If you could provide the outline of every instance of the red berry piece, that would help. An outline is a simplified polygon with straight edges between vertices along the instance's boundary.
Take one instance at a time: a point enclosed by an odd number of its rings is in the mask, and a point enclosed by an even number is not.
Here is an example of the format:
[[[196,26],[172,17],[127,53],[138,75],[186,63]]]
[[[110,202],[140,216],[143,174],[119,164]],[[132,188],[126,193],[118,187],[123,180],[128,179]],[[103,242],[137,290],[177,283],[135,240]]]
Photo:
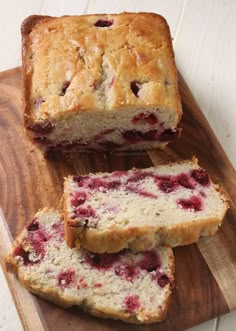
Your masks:
[[[60,92],[59,96],[64,96],[65,95],[68,88],[71,82],[67,81],[65,82],[64,82],[61,88],[61,92]]]
[[[206,193],[202,191],[199,192],[199,193],[202,197],[206,198]]]
[[[190,189],[194,189],[194,185],[191,182],[189,177],[185,174],[181,174],[177,176],[176,179],[179,184],[184,187]]]
[[[120,188],[121,182],[117,180],[118,181],[114,180],[107,183],[107,188],[110,189],[117,189],[119,186]]]
[[[197,197],[195,196],[193,196],[189,199],[181,199],[177,200],[177,204],[181,206],[184,209],[186,209],[190,211],[201,211],[202,209],[202,204],[201,200]]]
[[[93,178],[89,180],[88,187],[91,189],[98,189],[102,187],[102,188],[111,189],[117,188],[121,185],[120,181],[116,180],[110,181],[106,181],[100,178]]]
[[[157,196],[150,192],[148,192],[144,190],[138,190],[140,191],[136,192],[138,194],[145,197],[153,198],[157,198]]]
[[[89,178],[89,176],[81,176],[77,175],[79,176],[73,176],[73,180],[78,183],[78,186],[81,187],[84,185]]]
[[[95,283],[94,286],[95,288],[99,288],[103,286],[102,285],[101,283]]]
[[[157,196],[150,192],[148,192],[142,189],[140,189],[135,186],[127,186],[127,190],[131,192],[135,193],[141,196],[152,198],[157,198]]]
[[[148,251],[143,253],[143,258],[139,263],[140,268],[148,271],[149,272],[155,270],[161,266],[160,258],[159,257],[155,251]]]
[[[201,169],[196,169],[191,172],[191,177],[197,182],[203,186],[208,186],[210,182],[209,176],[205,170]]]
[[[82,181],[83,177],[81,176],[73,176],[73,181],[80,182]]]
[[[75,281],[75,271],[73,269],[69,269],[67,270],[62,272],[58,275],[57,280],[58,286],[63,289],[69,287],[69,285]]]
[[[159,177],[158,180],[158,187],[162,192],[167,193],[173,192],[178,186],[178,182],[173,177],[169,176],[170,177],[167,176],[163,177]]]
[[[92,253],[87,253],[85,257],[85,262],[91,266],[92,267],[97,269],[102,270],[110,269],[113,265],[115,262],[119,261],[120,257],[120,254],[118,253],[106,253],[102,254]]]
[[[135,81],[133,81],[130,83],[130,87],[133,93],[136,97],[138,97],[138,93],[142,86],[139,82]]]
[[[126,130],[128,131],[124,131],[123,134],[122,133],[124,139],[131,143],[135,143],[141,141],[142,139],[142,138],[139,131],[135,130]]]
[[[87,194],[84,192],[76,192],[76,193],[72,199],[71,202],[71,204],[75,207],[82,205],[86,200],[87,198]]]
[[[132,296],[127,296],[124,300],[125,310],[128,312],[133,312],[137,310],[141,307],[141,304],[139,300],[139,297],[135,295],[130,295]]]
[[[38,229],[39,230],[31,231],[28,234],[28,238],[29,240],[32,244],[34,250],[38,256],[38,261],[43,259],[45,255],[45,244],[48,240],[50,238],[44,230]]]
[[[107,183],[103,180],[100,178],[91,178],[88,183],[88,187],[91,189],[99,189],[101,187],[106,188]]]
[[[168,284],[170,283],[170,282],[169,278],[165,275],[161,275],[163,276],[160,276],[160,279],[159,277],[157,281],[159,285],[159,286],[163,288],[164,287]]]
[[[97,27],[111,27],[109,26],[113,25],[113,20],[98,20],[94,25]]]
[[[24,265],[29,265],[38,262],[44,258],[45,254],[45,250],[44,245],[47,240],[47,239],[43,233],[43,231],[39,229],[33,229],[35,230],[31,230],[28,234],[28,239],[31,243],[33,247],[34,252],[32,250],[32,252],[37,254],[37,258],[33,253],[34,258],[32,262],[29,257],[29,256],[31,252],[26,251],[24,249],[22,246],[18,246],[14,251],[13,256],[19,256],[23,257]]]
[[[127,179],[128,184],[130,182],[136,182],[141,181],[148,177],[152,177],[153,176],[152,172],[141,172],[140,170],[136,170],[132,176]]]
[[[76,217],[78,217],[82,219],[93,218],[97,217],[96,216],[96,211],[89,205],[85,208],[80,208],[76,209],[75,213]]]
[[[20,256],[23,260],[24,265],[26,266],[30,264],[34,264],[32,263],[34,262],[30,261],[29,256],[30,252],[24,250],[22,246],[17,246],[19,247],[16,247],[13,253],[14,258],[16,256]]]
[[[178,134],[177,130],[175,129],[167,129],[160,135],[159,140],[163,142],[170,141],[176,138]]]

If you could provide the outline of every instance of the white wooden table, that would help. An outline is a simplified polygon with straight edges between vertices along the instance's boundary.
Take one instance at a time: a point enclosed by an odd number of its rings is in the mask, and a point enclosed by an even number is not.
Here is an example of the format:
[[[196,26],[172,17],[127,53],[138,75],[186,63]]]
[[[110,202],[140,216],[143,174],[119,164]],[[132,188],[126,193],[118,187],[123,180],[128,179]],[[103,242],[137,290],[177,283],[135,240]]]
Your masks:
[[[101,13],[112,13],[124,11],[147,11],[159,13],[165,17],[169,23],[174,41],[174,45],[177,65],[210,123],[227,154],[234,166],[236,165],[236,132],[235,128],[236,118],[235,106],[236,102],[236,0],[97,0],[9,0],[5,1],[0,0],[0,71],[21,65],[20,36],[20,25],[23,19],[32,14],[45,14],[55,16],[70,14]],[[22,327],[2,272],[0,267],[0,330],[7,331],[21,331]],[[236,311],[220,318],[205,323],[190,330],[192,331],[236,331]]]

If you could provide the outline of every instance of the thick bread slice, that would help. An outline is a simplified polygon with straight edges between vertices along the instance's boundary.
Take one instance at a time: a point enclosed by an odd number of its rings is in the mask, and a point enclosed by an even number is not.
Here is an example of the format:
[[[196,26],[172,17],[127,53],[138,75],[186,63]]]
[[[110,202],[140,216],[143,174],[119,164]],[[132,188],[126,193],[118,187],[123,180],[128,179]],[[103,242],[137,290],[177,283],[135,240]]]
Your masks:
[[[110,173],[91,174],[83,176],[70,176],[65,179],[64,194],[64,203],[65,225],[67,243],[72,247],[78,245],[97,253],[110,252],[115,252],[128,247],[138,251],[151,249],[157,245],[167,245],[174,246],[190,244],[197,241],[199,237],[214,234],[221,224],[228,207],[227,198],[220,187],[213,184],[208,174],[197,164],[197,158],[191,160],[144,169],[135,169],[128,171],[117,171]]]
[[[14,243],[12,250],[6,258],[6,263],[8,270],[16,274],[23,285],[32,292],[65,308],[76,305],[80,306],[91,314],[101,317],[109,317],[135,323],[150,323],[161,321],[166,315],[171,292],[171,283],[173,282],[174,260],[172,249],[162,247],[141,253],[137,253],[127,250],[114,254],[93,254],[83,249],[69,248],[64,239],[63,221],[59,213],[54,210],[44,209],[36,214],[34,218],[23,230]]]

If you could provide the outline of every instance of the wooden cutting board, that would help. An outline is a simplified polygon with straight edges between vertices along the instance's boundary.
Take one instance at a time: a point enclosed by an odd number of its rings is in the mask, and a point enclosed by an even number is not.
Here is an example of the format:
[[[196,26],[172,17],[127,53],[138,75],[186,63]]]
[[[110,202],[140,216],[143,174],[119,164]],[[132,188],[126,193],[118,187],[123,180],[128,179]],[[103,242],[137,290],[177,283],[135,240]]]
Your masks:
[[[166,331],[183,330],[236,308],[236,211],[234,198],[236,194],[235,184],[236,180],[235,172],[227,157],[181,76],[179,82],[184,114],[181,124],[183,131],[181,139],[171,144],[165,152],[155,151],[147,153],[112,155],[103,153],[97,154],[75,154],[65,158],[57,156],[48,160],[26,140],[22,128],[21,97],[21,81],[20,68],[0,73],[0,207],[0,250],[1,262],[11,245],[11,241],[38,209],[47,206],[57,206],[62,193],[63,176],[78,173],[84,174],[93,171],[108,171],[128,169],[134,166],[139,167],[146,167],[169,160],[177,160],[190,157],[194,154],[199,158],[200,164],[208,170],[212,175],[213,180],[223,185],[231,198],[231,208],[228,212],[222,227],[215,236],[202,239],[196,244],[183,247],[179,247],[174,250],[176,261],[176,280],[170,307],[167,318],[163,323],[146,326],[130,325],[117,321],[98,319],[88,315],[77,308],[70,309],[66,311],[31,295],[19,284],[15,276],[5,273],[11,291],[25,330],[55,330],[60,331],[89,330],[98,331],[119,330],[126,331],[130,330],[139,331]]]

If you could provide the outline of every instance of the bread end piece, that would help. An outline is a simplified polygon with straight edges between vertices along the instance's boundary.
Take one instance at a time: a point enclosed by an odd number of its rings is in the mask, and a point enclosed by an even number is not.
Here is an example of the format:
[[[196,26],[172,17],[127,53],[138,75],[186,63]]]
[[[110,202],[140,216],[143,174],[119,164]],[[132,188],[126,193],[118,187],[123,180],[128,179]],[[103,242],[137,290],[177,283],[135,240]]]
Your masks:
[[[147,324],[161,321],[165,318],[169,303],[174,276],[174,255],[170,248],[161,247],[149,252],[134,254],[130,251],[121,252],[114,255],[95,255],[88,251],[68,248],[63,238],[63,224],[60,214],[55,210],[45,209],[38,212],[22,231],[17,238],[11,251],[6,258],[8,270],[16,274],[23,285],[31,292],[64,308],[78,305],[91,314],[99,317],[119,319],[128,323]],[[129,274],[124,273],[127,265],[136,271]],[[142,285],[140,288],[139,273],[142,278]],[[111,288],[117,288],[114,295]],[[133,276],[132,281],[128,278]],[[143,287],[147,288],[143,292]]]

